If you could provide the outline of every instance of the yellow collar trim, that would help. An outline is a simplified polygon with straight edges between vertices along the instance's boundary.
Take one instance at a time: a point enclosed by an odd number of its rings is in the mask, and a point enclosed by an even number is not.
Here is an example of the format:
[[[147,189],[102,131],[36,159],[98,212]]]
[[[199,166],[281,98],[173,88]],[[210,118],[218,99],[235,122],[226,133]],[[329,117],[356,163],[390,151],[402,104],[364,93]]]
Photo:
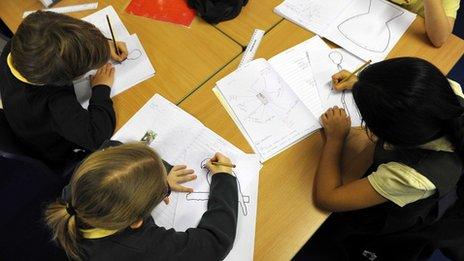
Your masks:
[[[30,82],[16,70],[13,64],[11,53],[9,53],[7,57],[7,63],[8,65],[10,70],[15,77],[16,78],[22,82],[29,84],[36,85],[38,85]]]
[[[96,239],[106,237],[114,234],[119,231],[117,230],[108,230],[96,228],[91,228],[93,229],[80,229],[81,233],[82,231],[82,236],[87,239]]]

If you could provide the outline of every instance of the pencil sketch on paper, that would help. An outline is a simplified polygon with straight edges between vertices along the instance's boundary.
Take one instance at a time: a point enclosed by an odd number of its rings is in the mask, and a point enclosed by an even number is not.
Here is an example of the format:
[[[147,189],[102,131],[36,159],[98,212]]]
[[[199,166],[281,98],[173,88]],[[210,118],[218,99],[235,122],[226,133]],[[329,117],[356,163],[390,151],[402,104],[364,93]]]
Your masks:
[[[342,64],[344,59],[343,54],[336,50],[330,52],[328,56],[332,63],[336,66],[338,71],[342,71],[343,69]],[[348,116],[350,116],[354,115],[352,111],[350,111],[350,106],[348,106],[346,99],[346,89],[341,92],[340,98],[340,102],[342,105]],[[332,88],[332,92],[331,90],[328,95],[327,99],[328,101],[333,94],[334,94],[334,90]],[[359,111],[355,109],[355,113],[359,116]]]
[[[244,195],[241,188],[240,181],[237,176],[235,172],[232,172],[233,176],[235,176],[237,181],[237,185],[239,194],[239,203],[243,216],[247,216],[248,214],[248,209],[247,204],[250,203],[250,196],[246,195]],[[209,191],[197,191],[186,194],[186,200],[189,201],[207,201],[209,198]],[[205,158],[201,163],[201,169],[205,172],[206,178],[206,180],[209,186],[211,185],[211,180],[212,176],[211,171],[206,168],[206,163],[211,159],[209,158]]]
[[[405,12],[398,7],[382,1],[374,0],[369,0],[367,10],[366,12],[348,18],[338,25],[337,28],[342,35],[356,45],[368,51],[379,53],[385,52],[390,45],[391,37],[391,31],[389,23],[403,15]]]
[[[135,60],[139,59],[142,55],[142,53],[140,49],[134,49],[130,51],[129,50],[127,58],[125,59],[130,60]]]
[[[294,124],[288,119],[288,116],[299,102],[299,99],[288,99],[291,97],[286,97],[287,93],[283,90],[284,84],[280,78],[272,79],[273,75],[268,67],[261,71],[261,75],[254,80],[247,88],[247,95],[230,95],[229,100],[236,102],[238,111],[240,114],[244,115],[243,120],[255,124],[267,124],[277,119],[288,127],[290,127]]]

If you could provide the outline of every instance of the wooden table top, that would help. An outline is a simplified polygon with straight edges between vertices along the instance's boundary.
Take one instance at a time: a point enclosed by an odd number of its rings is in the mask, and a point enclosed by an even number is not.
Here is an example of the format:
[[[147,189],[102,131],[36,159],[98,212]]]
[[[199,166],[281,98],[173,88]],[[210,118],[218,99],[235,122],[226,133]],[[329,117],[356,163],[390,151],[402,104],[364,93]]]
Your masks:
[[[266,32],[283,20],[284,19],[273,12],[274,7],[281,3],[284,0],[249,0],[248,4],[244,7],[238,17],[232,20],[219,23],[216,27],[241,45],[243,46],[247,46],[255,29],[260,29]]]
[[[143,104],[156,93],[159,93],[174,103],[178,103],[186,97],[229,62],[242,52],[241,47],[214,27],[196,17],[190,28],[128,14],[123,10],[129,2],[128,0],[115,0],[111,2],[130,34],[136,33],[140,39],[156,71],[155,76],[139,84],[125,92],[113,98],[115,108],[117,116],[117,128],[121,127]],[[36,0],[1,0],[0,5],[0,16],[13,32],[22,21],[22,13],[27,10],[36,10],[44,7]],[[89,1],[63,0],[56,5],[56,7],[90,2]],[[86,16],[97,10],[90,10],[69,14],[78,18]],[[104,0],[99,2],[99,9],[106,7],[110,1]]]

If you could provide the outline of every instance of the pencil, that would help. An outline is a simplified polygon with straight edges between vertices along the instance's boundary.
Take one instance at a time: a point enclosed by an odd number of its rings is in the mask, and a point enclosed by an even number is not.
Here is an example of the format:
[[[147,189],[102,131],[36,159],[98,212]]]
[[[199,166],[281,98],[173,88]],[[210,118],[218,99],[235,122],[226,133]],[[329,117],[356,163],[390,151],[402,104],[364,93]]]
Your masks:
[[[219,162],[212,162],[212,165],[220,166],[224,166],[234,168],[237,166],[234,164]]]
[[[119,50],[116,44],[116,41],[112,28],[109,17],[107,14],[106,17],[110,31],[112,38],[112,40],[114,45],[115,51],[117,55],[120,55]]]
[[[361,66],[349,75],[349,76],[338,83],[336,84],[340,84],[346,81],[347,81],[354,75],[363,69],[373,61],[369,60],[366,62]]]

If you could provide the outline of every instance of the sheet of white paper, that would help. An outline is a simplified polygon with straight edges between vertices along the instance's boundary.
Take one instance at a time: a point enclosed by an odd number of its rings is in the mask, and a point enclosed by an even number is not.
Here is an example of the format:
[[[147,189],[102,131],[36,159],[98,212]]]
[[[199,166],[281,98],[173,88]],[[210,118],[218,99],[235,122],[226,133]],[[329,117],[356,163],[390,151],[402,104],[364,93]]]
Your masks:
[[[298,140],[308,135],[315,130],[319,128],[319,123],[308,108],[302,103],[291,89],[279,75],[273,69],[268,62],[263,59],[258,59],[249,63],[217,82],[218,89],[246,132],[242,133],[252,141],[251,145],[263,161],[267,160]]]
[[[381,0],[356,0],[351,3],[333,22],[324,34],[325,37],[357,56],[365,60],[371,60],[375,62],[383,60],[396,44],[414,20],[416,15],[402,8],[387,1]]]
[[[261,167],[256,155],[249,155],[244,154],[237,155],[234,162],[238,162],[237,167],[233,170],[238,179],[238,217],[237,234],[233,248],[225,260],[253,260],[253,250],[255,231],[257,205],[258,187],[258,173]],[[195,192],[179,197],[175,225],[176,229],[183,231],[191,227],[196,227],[203,213],[196,209],[206,209],[209,193],[209,187],[203,187]],[[211,176],[202,168],[199,165],[195,171],[199,177],[196,181],[185,184],[189,186],[199,187],[197,183],[206,184],[210,183]],[[187,162],[197,163],[199,159],[195,154],[204,150],[198,142],[199,147],[190,151],[185,160]]]
[[[333,21],[346,6],[351,1],[343,0],[331,0],[327,1],[317,0],[286,0],[275,8],[274,12],[283,17],[319,35],[323,35],[324,31],[328,28]]]
[[[299,44],[271,58],[268,61],[274,69],[284,80],[303,103],[315,116],[322,114],[323,110],[322,103],[318,93],[317,86],[310,63],[309,54],[309,50],[328,50],[331,48],[317,35],[310,39]]]
[[[130,36],[128,31],[117,14],[115,10],[111,5],[107,7],[102,9],[90,15],[81,19],[93,24],[104,34],[107,39],[112,39],[111,33],[107,22],[106,15],[108,15],[110,20],[114,35],[117,41],[121,41],[121,39],[124,39]]]
[[[141,43],[136,34],[134,34],[122,40],[127,44],[128,52],[128,58],[121,63],[113,63],[115,68],[115,79],[111,91],[111,97],[116,95],[153,76],[155,71]],[[95,74],[96,70],[93,70],[88,73],[81,79],[74,82],[74,86],[76,94],[78,100],[84,108],[87,108],[91,92],[89,77]]]
[[[202,216],[206,210],[211,178],[203,166],[205,159],[210,158],[215,152],[220,151],[229,157],[238,166],[233,170],[238,180],[239,191],[238,195],[239,209],[237,233],[237,239],[226,260],[251,260],[253,256],[259,173],[261,166],[256,155],[247,155],[237,148],[204,126],[196,119],[159,95],[155,95],[112,137],[123,142],[139,140],[148,129],[156,132],[157,136],[151,146],[156,149],[163,159],[173,165],[184,164],[194,169],[197,176],[196,180],[184,184],[193,188],[195,193],[185,194],[177,194],[175,210],[173,205],[165,206],[163,202],[155,208],[152,214],[157,224],[162,224],[168,228],[171,223],[177,231],[184,231],[188,228],[197,226]]]
[[[156,225],[169,229],[174,227],[174,224],[177,206],[178,197],[182,194],[177,192],[172,192],[169,198],[169,204],[167,205],[163,202],[162,202],[157,206],[155,208],[152,212],[151,214],[155,221],[156,220]]]
[[[315,79],[316,79],[318,91],[321,98],[324,111],[331,107],[335,106],[335,105],[345,109],[351,117],[352,126],[360,126],[361,121],[361,117],[354,101],[351,91],[339,92],[333,90],[331,80],[332,75],[344,69],[350,71],[354,71],[365,62],[340,48],[335,49],[320,50],[313,50],[309,51],[309,55],[312,62],[311,63]],[[318,118],[321,115],[317,115]]]

